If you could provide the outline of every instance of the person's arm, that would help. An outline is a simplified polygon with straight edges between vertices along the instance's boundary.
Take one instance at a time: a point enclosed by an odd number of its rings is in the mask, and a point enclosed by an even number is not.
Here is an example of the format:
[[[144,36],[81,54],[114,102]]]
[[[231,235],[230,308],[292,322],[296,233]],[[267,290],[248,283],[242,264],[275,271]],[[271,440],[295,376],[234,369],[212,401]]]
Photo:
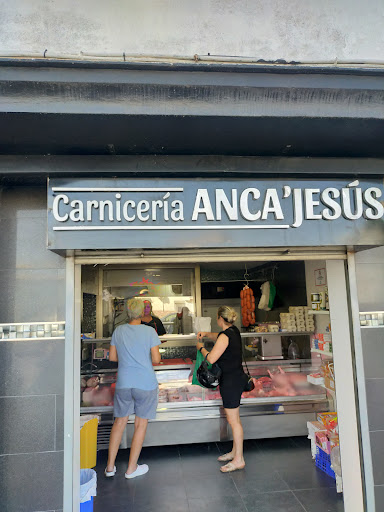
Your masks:
[[[118,356],[116,346],[112,345],[110,345],[109,354],[109,361],[116,362],[118,362]]]
[[[220,358],[227,348],[229,344],[229,339],[227,335],[221,334],[218,338],[211,352],[205,349],[203,343],[197,343],[197,347],[199,351],[201,347],[201,352],[204,357],[208,355],[207,359],[209,363],[214,364]]]
[[[213,341],[216,341],[217,338],[219,333],[207,332],[199,332],[197,335],[197,339],[200,340],[201,340],[205,337],[208,338]]]
[[[118,362],[118,356],[116,346],[116,333],[119,328],[118,326],[117,329],[113,332],[109,349],[109,361],[114,362]]]
[[[151,356],[152,362],[154,365],[158,365],[161,361],[161,355],[159,350],[159,346],[158,345],[156,346],[151,348]]]
[[[156,365],[160,363],[161,361],[161,355],[159,349],[160,344],[161,346],[161,342],[155,330],[151,328],[150,335],[150,339],[151,355],[152,363]]]

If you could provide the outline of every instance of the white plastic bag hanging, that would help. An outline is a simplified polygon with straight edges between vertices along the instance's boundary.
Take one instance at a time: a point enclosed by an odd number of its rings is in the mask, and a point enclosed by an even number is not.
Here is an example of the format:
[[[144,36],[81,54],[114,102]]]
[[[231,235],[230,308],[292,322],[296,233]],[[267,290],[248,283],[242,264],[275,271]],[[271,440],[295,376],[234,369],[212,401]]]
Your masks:
[[[80,503],[84,503],[91,500],[91,497],[96,497],[97,481],[97,476],[96,472],[92,469],[80,469]]]
[[[270,287],[270,283],[268,282],[264,282],[260,288],[262,293],[262,295],[259,302],[258,309],[268,311],[271,309],[267,306],[269,305]]]
[[[194,331],[197,335],[198,332],[211,332],[211,318],[209,317],[194,317],[193,321],[193,325]]]

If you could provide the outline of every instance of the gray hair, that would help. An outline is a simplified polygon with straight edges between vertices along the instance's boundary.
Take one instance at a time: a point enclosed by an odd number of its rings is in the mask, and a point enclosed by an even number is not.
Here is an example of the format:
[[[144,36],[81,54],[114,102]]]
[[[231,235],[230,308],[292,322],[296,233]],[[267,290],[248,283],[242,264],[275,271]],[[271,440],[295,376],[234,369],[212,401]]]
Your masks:
[[[128,322],[138,319],[142,317],[144,312],[144,304],[141,299],[133,298],[127,301],[127,310]]]

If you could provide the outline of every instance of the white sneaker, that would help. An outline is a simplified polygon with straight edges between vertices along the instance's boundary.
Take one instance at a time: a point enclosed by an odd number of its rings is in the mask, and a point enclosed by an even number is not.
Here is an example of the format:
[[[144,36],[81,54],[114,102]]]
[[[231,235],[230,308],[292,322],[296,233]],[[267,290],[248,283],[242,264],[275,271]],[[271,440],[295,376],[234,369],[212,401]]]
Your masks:
[[[128,479],[132,479],[136,477],[141,476],[145,474],[149,471],[149,469],[148,465],[144,464],[142,465],[138,465],[136,470],[132,473],[128,475],[129,474],[125,473],[125,478]]]
[[[111,477],[115,476],[116,472],[116,467],[115,465],[113,471],[109,472],[108,472],[106,467],[104,473],[106,477]]]

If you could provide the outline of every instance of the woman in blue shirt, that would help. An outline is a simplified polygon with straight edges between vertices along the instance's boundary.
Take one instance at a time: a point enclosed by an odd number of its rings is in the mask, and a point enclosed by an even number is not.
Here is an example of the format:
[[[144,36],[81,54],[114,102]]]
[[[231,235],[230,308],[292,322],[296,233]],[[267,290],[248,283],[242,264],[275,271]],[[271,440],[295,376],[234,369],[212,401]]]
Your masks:
[[[131,445],[128,467],[124,478],[131,479],[147,473],[149,469],[147,465],[137,465],[145,437],[149,419],[155,419],[158,401],[158,384],[152,364],[160,364],[161,356],[159,351],[160,339],[153,328],[140,323],[144,312],[144,303],[139,299],[132,299],[127,302],[128,324],[117,327],[113,334],[110,349],[110,361],[118,361],[118,371],[114,401],[114,415],[115,419],[110,436],[108,460],[104,476],[113,477],[116,472],[115,461],[122,437],[130,415],[135,414],[135,427]]]

